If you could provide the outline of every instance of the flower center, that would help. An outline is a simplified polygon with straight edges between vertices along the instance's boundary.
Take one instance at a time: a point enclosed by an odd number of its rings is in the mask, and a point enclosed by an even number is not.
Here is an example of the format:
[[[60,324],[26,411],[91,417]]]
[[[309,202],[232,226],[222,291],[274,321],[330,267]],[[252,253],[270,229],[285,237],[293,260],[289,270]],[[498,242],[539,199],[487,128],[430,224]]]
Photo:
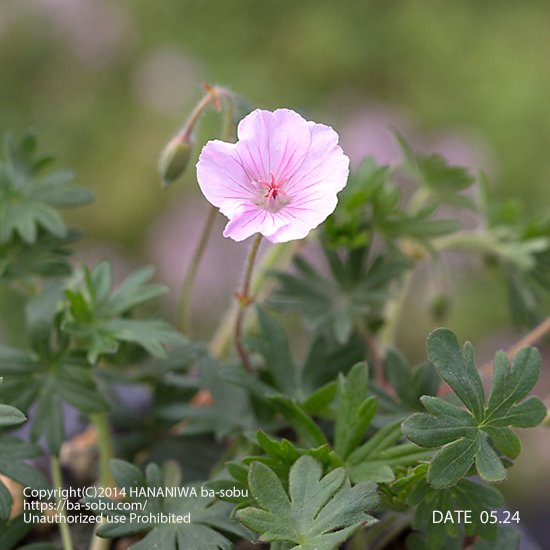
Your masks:
[[[257,182],[266,187],[267,191],[264,197],[270,200],[275,200],[280,195],[286,198],[286,194],[280,187],[289,180],[285,179],[281,180],[278,183],[276,180],[275,175],[271,172],[271,180],[272,181],[268,182],[261,180]]]
[[[264,187],[265,194],[258,200],[257,204],[273,212],[277,211],[289,202],[289,199],[286,192],[280,187],[289,181],[286,179],[281,179],[278,182],[273,172],[270,173],[270,181],[258,180],[257,183]]]

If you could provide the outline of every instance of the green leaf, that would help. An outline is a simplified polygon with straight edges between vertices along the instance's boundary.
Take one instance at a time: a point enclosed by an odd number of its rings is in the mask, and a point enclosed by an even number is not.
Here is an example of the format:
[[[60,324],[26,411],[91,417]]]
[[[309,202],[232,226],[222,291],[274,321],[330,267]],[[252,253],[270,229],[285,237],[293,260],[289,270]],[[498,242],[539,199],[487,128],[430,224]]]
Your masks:
[[[74,288],[65,290],[67,303],[65,308],[62,329],[76,339],[87,351],[87,358],[90,363],[95,364],[100,355],[114,354],[118,351],[122,342],[130,342],[143,348],[152,355],[158,357],[165,357],[166,353],[164,348],[166,344],[180,345],[187,342],[174,328],[164,321],[153,319],[136,319],[128,318],[135,307],[161,295],[167,290],[162,286],[151,284],[144,284],[152,277],[152,270],[148,268],[141,269],[128,277],[117,289],[112,290],[112,269],[110,263],[104,261],[99,263],[91,270],[83,268],[82,279]]]
[[[413,444],[397,444],[402,437],[401,428],[401,420],[399,419],[384,426],[375,433],[364,443],[353,451],[346,461],[346,468],[352,481],[356,482],[369,480],[380,483],[393,481],[396,477],[392,467],[415,464],[419,460],[429,458],[432,454]]]
[[[232,474],[238,481],[242,481],[241,476],[244,470],[245,476],[249,469],[244,465],[249,465],[255,462],[261,462],[270,467],[285,483],[288,479],[290,469],[299,458],[306,455],[311,456],[325,468],[331,468],[342,465],[342,462],[326,444],[317,447],[309,448],[298,447],[292,442],[287,439],[278,439],[271,436],[260,430],[256,435],[256,442],[265,454],[265,456],[248,456],[243,459],[244,464],[240,465],[242,469],[239,469],[236,476]]]
[[[70,253],[69,246],[79,238],[79,233],[74,230],[69,230],[66,237],[62,239],[43,233],[35,243],[31,244],[25,243],[22,239],[17,237],[4,244],[0,243],[0,280],[9,283],[34,275],[46,278],[70,275],[71,267],[68,261]]]
[[[293,543],[295,549],[308,550],[332,550],[346,539],[361,525],[371,523],[376,520],[365,513],[377,506],[378,500],[374,484],[364,483],[352,487],[343,469],[339,468],[322,477],[322,466],[310,456],[303,456],[295,463],[290,472],[288,495],[277,475],[270,468],[259,462],[253,463],[249,471],[249,486],[258,507],[249,507],[236,512],[237,518],[248,527],[260,533],[260,540],[270,542],[279,541]]]
[[[211,490],[203,494],[201,482],[180,486],[181,475],[176,463],[169,463],[162,469],[155,464],[148,464],[144,475],[138,467],[121,460],[116,459],[111,461],[111,471],[119,487],[125,489],[127,501],[141,503],[142,509],[133,512],[142,516],[136,521],[129,521],[129,512],[123,512],[113,508],[113,501],[101,498],[90,498],[86,501],[105,504],[100,514],[106,517],[122,514],[128,516],[128,521],[117,523],[105,523],[98,529],[98,535],[105,538],[116,538],[146,532],[146,537],[131,546],[131,550],[145,550],[156,547],[171,549],[182,548],[212,550],[230,550],[233,546],[226,535],[232,535],[243,538],[250,538],[251,533],[229,517],[232,507],[229,503],[217,501]],[[156,520],[161,514],[187,517],[186,521],[176,522]]]
[[[0,427],[11,426],[17,425],[22,423],[26,421],[26,416],[20,411],[14,407],[8,405],[0,404]]]
[[[322,431],[319,427],[296,401],[283,396],[272,396],[268,400],[275,405],[290,425],[296,432],[298,436],[298,441],[305,447],[316,447],[327,443],[326,438]]]
[[[538,424],[543,419],[537,420],[538,416],[542,415],[542,408],[537,415],[538,406],[534,400],[525,401],[523,407],[518,410],[516,403],[525,397],[537,382],[540,372],[540,365],[541,361],[539,352],[534,348],[524,348],[518,352],[514,359],[512,368],[506,355],[501,352],[495,356],[493,385],[488,404],[487,422],[494,425],[504,422],[508,425],[523,427],[530,427]],[[525,408],[527,402],[531,403]]]
[[[352,365],[364,359],[365,355],[364,344],[358,336],[352,338],[345,347],[336,344],[332,338],[319,334],[313,339],[304,361],[300,368],[299,382],[304,395],[309,395],[324,385],[334,383],[340,373],[347,373]]]
[[[33,403],[37,408],[31,419],[31,435],[35,440],[45,433],[50,452],[57,454],[64,440],[62,405],[64,401],[86,414],[107,410],[107,405],[99,392],[91,369],[81,358],[68,354],[53,358],[45,358],[29,353],[3,347],[0,351],[0,374],[9,374],[11,379],[0,387],[0,394],[7,402],[25,410]],[[22,365],[21,369],[14,369],[14,364]]]
[[[511,406],[507,413],[497,418],[493,417],[491,421],[492,425],[501,427],[509,425],[522,428],[527,428],[536,426],[545,418],[547,411],[543,402],[538,397],[530,397],[518,405]]]
[[[432,364],[427,363],[414,366],[410,365],[403,355],[395,349],[391,348],[387,350],[384,362],[384,370],[395,395],[391,394],[384,389],[374,384],[372,390],[379,397],[378,418],[385,418],[389,421],[405,416],[413,412],[422,410],[421,395],[436,395],[440,384],[440,378]]]
[[[433,456],[428,473],[428,480],[433,487],[440,488],[448,487],[454,485],[464,477],[465,477],[478,453],[480,446],[480,437],[476,434],[475,439],[461,438],[443,447]],[[481,476],[484,471],[479,471]]]
[[[0,163],[0,245],[19,238],[25,243],[34,244],[44,232],[61,240],[67,236],[67,229],[56,208],[79,206],[93,201],[93,194],[72,184],[72,174],[64,171],[52,173],[42,177],[37,177],[43,165],[40,158],[35,158],[35,147],[28,147],[28,134],[17,141],[7,136],[3,159]]]
[[[0,434],[0,473],[17,482],[26,487],[30,487],[38,489],[46,489],[50,486],[48,482],[40,472],[34,467],[26,462],[27,459],[35,458],[42,456],[43,452],[41,448],[37,446],[5,434]],[[0,481],[0,520],[6,520],[10,515],[12,503],[12,499],[9,492]],[[17,531],[16,525],[19,524],[13,522],[2,529],[0,525],[0,548],[5,548],[1,543],[4,536],[7,537],[4,530],[10,531],[10,525]]]
[[[39,512],[35,511],[30,511],[26,513],[26,517],[22,514],[20,514],[4,525],[0,525],[0,548],[7,549],[18,548],[17,543],[25,537],[31,530],[39,515]],[[29,515],[33,516],[33,520],[28,521],[28,517]]]
[[[453,189],[445,193],[439,184],[431,193],[442,200],[433,200],[426,208],[402,208],[400,181],[394,181],[393,173],[388,166],[377,167],[372,158],[367,158],[349,180],[347,185],[340,195],[337,208],[324,225],[323,240],[330,249],[350,249],[355,252],[372,244],[373,234],[379,233],[389,240],[405,237],[416,239],[427,245],[430,239],[456,231],[461,227],[457,220],[435,218],[434,214],[442,201],[452,202],[461,206],[472,206],[471,199],[457,194]],[[423,180],[418,160],[410,148],[404,155],[409,156],[409,164],[418,180]],[[456,175],[465,171],[461,168],[451,167],[449,173],[453,170]]]
[[[337,386],[336,382],[329,382],[316,390],[307,397],[302,404],[303,408],[308,414],[313,415],[322,413],[325,409],[333,400],[337,391]]]
[[[487,433],[498,451],[499,451],[504,455],[513,459],[518,457],[521,451],[521,443],[518,437],[510,428],[504,427],[500,428],[492,426],[484,426],[483,431]]]
[[[417,160],[419,169],[423,176],[424,181],[432,190],[440,195],[444,193],[455,192],[460,191],[472,185],[475,181],[466,168],[448,165],[446,161],[442,156],[435,154],[429,155],[418,155]]]
[[[367,397],[368,385],[368,366],[364,363],[358,363],[352,368],[347,377],[340,374],[338,384],[338,406],[335,426],[334,447],[337,454],[344,460],[353,452],[359,443],[363,440],[365,433],[373,418],[377,408],[377,397]]]
[[[489,399],[486,405],[481,379],[475,366],[472,346],[467,343],[462,353],[453,333],[446,329],[437,329],[428,338],[428,355],[440,375],[448,384],[466,407],[462,409],[439,398],[424,396],[422,402],[428,413],[417,413],[408,418],[402,425],[404,434],[412,441],[421,446],[431,448],[441,447],[433,456],[428,474],[428,480],[436,489],[453,486],[468,473],[473,464],[482,478],[488,481],[502,481],[507,475],[497,451],[511,458],[517,457],[521,448],[519,441],[509,427],[532,427],[541,422],[546,414],[546,408],[539,398],[531,397],[523,401],[538,379],[540,368],[540,354],[533,348],[524,348],[516,355],[512,368],[504,352],[495,355],[493,385]]]
[[[477,206],[471,198],[459,193],[469,187],[475,182],[467,168],[450,165],[440,154],[429,154],[415,153],[404,137],[397,132],[394,133],[405,159],[405,164],[423,187],[427,189],[437,202],[444,202],[461,207],[465,207],[476,210]]]
[[[520,532],[515,528],[508,526],[498,525],[498,534],[496,540],[479,540],[473,545],[473,550],[517,550],[520,543]]]
[[[13,502],[11,494],[4,484],[0,482],[0,526],[3,521],[8,519],[11,513],[12,506]]]
[[[323,250],[331,273],[330,277],[322,276],[311,264],[301,257],[295,257],[294,262],[297,274],[281,273],[277,274],[279,286],[269,302],[272,306],[281,311],[298,313],[303,319],[305,324],[318,334],[322,334],[334,340],[340,346],[350,343],[355,332],[354,328],[359,320],[368,324],[378,322],[383,315],[384,304],[389,297],[389,289],[392,282],[399,278],[411,264],[400,256],[379,256],[371,260],[368,256],[368,246],[353,250],[341,255],[325,247]]]
[[[473,360],[473,349],[470,343],[465,344],[463,354],[461,351],[456,337],[449,329],[437,329],[428,337],[428,356],[440,375],[451,387],[455,393],[474,415],[477,421],[483,418],[484,403],[484,392],[482,382]]]
[[[481,433],[479,440],[479,448],[475,458],[477,471],[484,480],[491,481],[499,481],[506,477],[506,473],[503,465],[498,455],[492,447],[489,441],[489,436],[485,433]]]
[[[479,535],[483,540],[491,541],[497,539],[498,525],[487,522],[483,522],[481,513],[497,509],[502,505],[502,497],[496,489],[485,485],[467,480],[462,480],[452,487],[445,489],[435,489],[430,486],[422,479],[409,494],[407,501],[410,506],[416,506],[412,527],[426,534],[426,548],[450,547],[455,543],[460,549],[463,536]],[[442,522],[438,523],[433,521],[433,511],[440,512],[444,515],[450,511],[456,520],[455,510],[468,510],[472,512],[469,522]]]
[[[296,392],[299,387],[297,381],[298,372],[292,359],[286,335],[280,323],[276,321],[273,315],[268,314],[263,308],[257,306],[256,311],[262,335],[257,346],[257,351],[264,357],[267,368],[278,390],[289,396],[296,396]]]

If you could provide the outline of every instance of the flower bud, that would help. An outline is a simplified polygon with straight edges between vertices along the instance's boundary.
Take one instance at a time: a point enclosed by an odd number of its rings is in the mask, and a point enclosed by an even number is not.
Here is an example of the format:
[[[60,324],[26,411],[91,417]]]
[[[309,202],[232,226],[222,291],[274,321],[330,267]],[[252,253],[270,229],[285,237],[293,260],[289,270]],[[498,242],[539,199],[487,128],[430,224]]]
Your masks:
[[[190,136],[185,134],[178,134],[170,140],[162,152],[159,161],[158,169],[162,179],[162,185],[165,188],[182,176],[189,163],[193,146],[193,142]]]

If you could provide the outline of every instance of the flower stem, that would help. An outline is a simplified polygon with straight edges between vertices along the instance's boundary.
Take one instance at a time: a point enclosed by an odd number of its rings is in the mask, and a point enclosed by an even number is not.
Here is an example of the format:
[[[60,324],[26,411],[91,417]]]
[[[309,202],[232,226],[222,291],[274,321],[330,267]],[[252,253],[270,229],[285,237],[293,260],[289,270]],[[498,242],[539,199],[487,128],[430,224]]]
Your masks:
[[[255,237],[250,249],[246,264],[241,291],[236,294],[239,307],[235,324],[234,335],[236,347],[244,368],[250,373],[252,370],[248,353],[242,341],[242,330],[246,312],[248,307],[252,301],[252,297],[250,294],[250,288],[254,264],[256,259],[260,243],[262,239],[262,235],[258,233]]]
[[[280,244],[271,248],[263,255],[256,273],[253,278],[251,285],[251,293],[258,298],[260,291],[262,296],[268,295],[274,283],[267,285],[266,280],[270,271],[277,267],[281,269],[285,269],[302,243],[301,241],[292,241],[292,242]],[[233,302],[231,306],[223,317],[210,341],[209,349],[212,356],[220,358],[226,356],[232,340],[233,332],[239,308],[238,302]]]
[[[385,317],[386,321],[381,330],[379,340],[383,349],[395,345],[399,329],[400,321],[402,320],[404,309],[412,288],[412,283],[414,275],[414,267],[405,274],[401,283],[401,287],[396,297],[389,301],[386,306]]]
[[[217,110],[221,110],[221,98],[228,99],[230,100],[231,95],[227,90],[214,86],[205,83],[203,86],[206,93],[196,105],[190,115],[185,124],[179,133],[182,138],[187,137],[192,133],[198,121],[210,104]]]
[[[108,418],[106,413],[95,413],[90,416],[91,421],[97,433],[99,453],[99,481],[103,487],[111,487],[115,484],[110,471],[109,464],[110,460],[114,457],[113,447]]]
[[[183,280],[180,294],[179,307],[179,325],[180,331],[184,334],[190,335],[191,331],[190,312],[190,303],[193,285],[215,223],[217,209],[211,205],[198,242]],[[184,128],[191,127],[195,124],[203,110],[207,107],[210,102],[219,102],[222,96],[224,100],[224,108],[225,114],[223,121],[221,136],[224,141],[233,141],[234,135],[234,101],[232,95],[226,90],[219,88],[213,88],[214,92],[207,89],[208,92],[197,106],[191,115],[189,120]]]
[[[110,460],[114,457],[113,447],[108,418],[106,413],[96,413],[89,416],[96,431],[99,451],[99,482],[102,487],[113,487],[115,483],[110,471],[109,464]],[[101,538],[94,534],[89,550],[105,550],[109,548],[111,543],[110,539]],[[101,518],[97,524],[98,527],[102,524]]]
[[[56,498],[57,504],[57,509],[61,517],[61,521],[59,522],[59,526],[62,542],[63,550],[73,550],[73,544],[68,522],[65,521],[66,515],[64,500],[61,495],[61,490],[63,486],[61,467],[59,457],[52,455],[50,457],[50,464],[52,480],[54,488],[58,490]]]
[[[225,91],[223,96],[225,101],[224,104],[224,113],[225,115],[223,120],[222,133],[221,131],[222,140],[230,142],[234,141],[235,137],[235,119],[234,121],[235,110],[234,99],[231,93]]]
[[[182,284],[179,306],[179,325],[180,331],[184,334],[189,334],[191,330],[190,315],[190,302],[192,289],[197,273],[199,267],[207,245],[216,219],[217,209],[210,205],[208,215],[203,227],[200,238],[197,244]]]

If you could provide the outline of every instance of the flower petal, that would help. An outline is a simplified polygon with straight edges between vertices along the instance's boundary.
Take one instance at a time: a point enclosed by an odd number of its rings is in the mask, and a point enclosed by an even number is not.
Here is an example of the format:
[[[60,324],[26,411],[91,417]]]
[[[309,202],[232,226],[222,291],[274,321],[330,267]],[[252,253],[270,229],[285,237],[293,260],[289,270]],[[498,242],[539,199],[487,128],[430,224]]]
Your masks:
[[[243,240],[255,233],[260,233],[273,242],[283,242],[304,237],[327,218],[335,209],[337,202],[337,193],[346,185],[349,172],[349,160],[338,145],[338,135],[329,127],[304,120],[299,114],[286,109],[281,109],[274,112],[256,110],[242,120],[238,129],[239,140],[235,145],[212,140],[203,148],[197,166],[197,174],[200,187],[207,199],[230,219],[223,234],[238,241]]]
[[[288,223],[288,219],[277,214],[272,213],[256,206],[242,206],[232,217],[226,226],[223,233],[224,237],[229,237],[236,241],[241,241],[256,233],[261,233],[264,237],[268,238],[279,230]]]
[[[262,110],[255,110],[244,118],[239,124],[237,150],[244,168],[252,181],[270,181],[272,172],[278,181],[290,178],[302,164],[309,150],[311,138],[309,123],[297,113],[287,109],[279,109],[273,112]]]
[[[345,187],[349,173],[349,159],[338,145],[339,136],[333,129],[325,125],[308,122],[311,133],[311,145],[306,158],[300,167],[293,175],[286,187],[286,192],[296,198],[294,202],[300,203],[309,199],[313,196],[324,196],[332,191],[337,193]]]
[[[251,183],[242,165],[236,150],[236,144],[226,143],[218,140],[208,141],[202,150],[197,165],[197,177],[199,185],[205,197],[225,215],[231,218],[233,214],[244,202],[253,200],[257,190]]]
[[[338,134],[329,127],[309,122],[311,133],[311,146],[306,158],[301,166],[288,183],[287,192],[292,200],[278,213],[288,220],[288,224],[284,226],[269,239],[273,242],[285,242],[291,240],[304,238],[312,230],[322,223],[334,210],[337,204],[337,193],[346,185],[349,173],[349,159],[338,145]]]
[[[267,238],[274,243],[278,243],[305,238],[309,233],[323,222],[334,210],[337,204],[337,198],[336,193],[332,193],[330,196],[322,197],[304,206],[294,206],[290,204],[277,213],[280,216],[287,220],[287,224],[283,226],[275,233]]]

